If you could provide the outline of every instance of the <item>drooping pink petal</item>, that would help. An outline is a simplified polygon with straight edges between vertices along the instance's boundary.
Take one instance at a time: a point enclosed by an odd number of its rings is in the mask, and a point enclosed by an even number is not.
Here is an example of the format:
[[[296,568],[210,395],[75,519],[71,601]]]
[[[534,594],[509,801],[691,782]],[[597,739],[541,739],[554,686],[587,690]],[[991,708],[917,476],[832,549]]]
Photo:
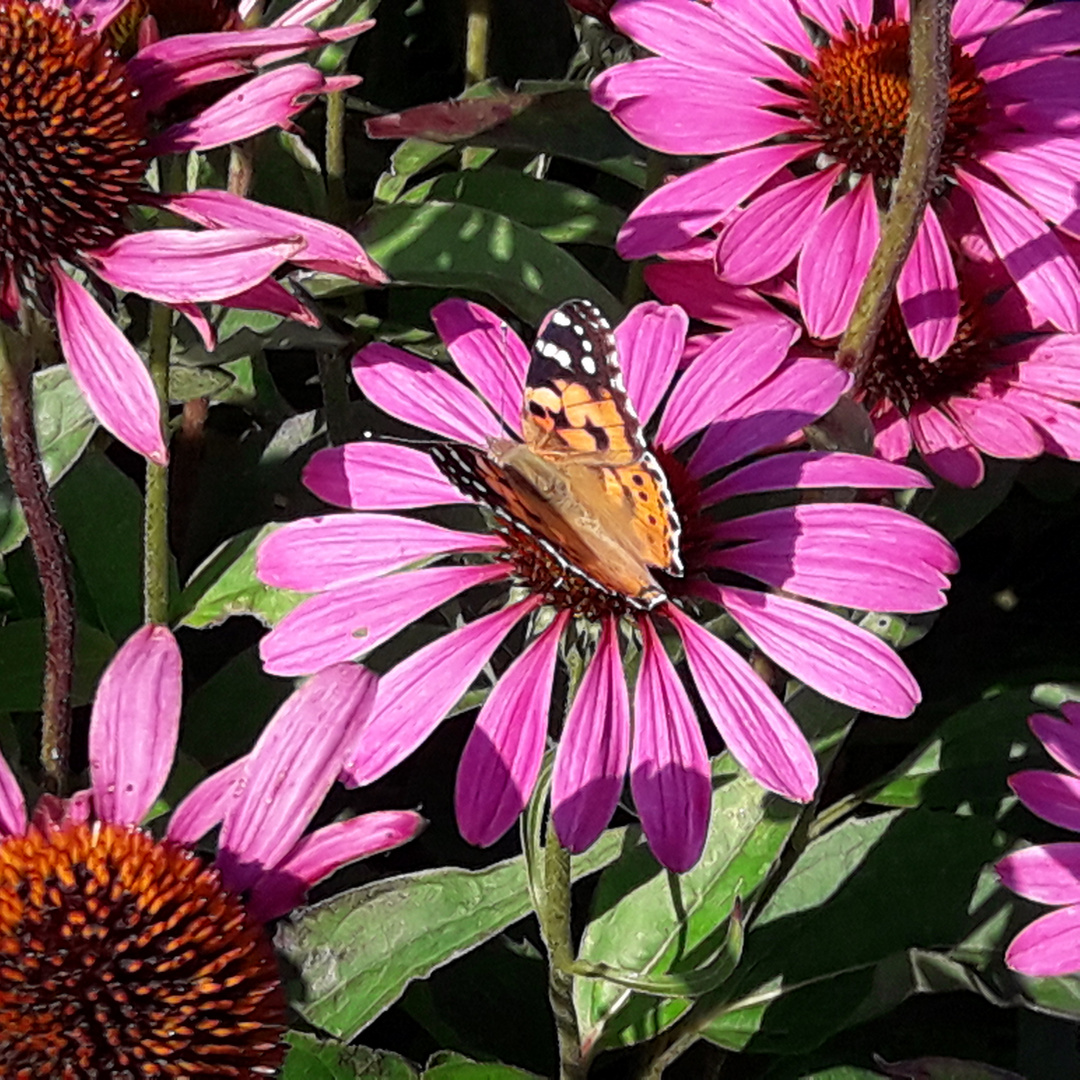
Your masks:
[[[828,340],[839,336],[846,328],[878,243],[880,233],[873,178],[865,176],[853,191],[836,200],[812,224],[802,249],[796,280],[808,332],[814,338]]]
[[[10,766],[4,757],[0,753],[0,839],[7,836],[20,836],[24,834],[28,823],[26,803],[18,782]]]
[[[805,155],[811,148],[805,144],[794,142],[753,148],[727,155],[668,182],[645,197],[632,212],[618,236],[617,249],[624,259],[638,259],[680,247],[693,237],[717,224],[784,166]]]
[[[701,493],[699,505],[706,506],[737,495],[791,489],[837,486],[878,489],[928,488],[933,486],[931,481],[916,470],[859,454],[829,451],[799,451],[786,453],[758,460],[731,473]]]
[[[1050,452],[1075,460],[1080,458],[1080,411],[1074,406],[1019,387],[1008,388],[1002,396],[1003,400],[1012,405],[1032,422],[1042,433]]]
[[[244,229],[227,229],[199,232],[177,229],[157,229],[123,236],[108,247],[85,252],[83,257],[98,275],[118,288],[169,303],[199,303],[233,295],[258,284],[303,247],[303,240],[298,236],[283,239],[267,233]]]
[[[286,615],[259,643],[260,655],[267,673],[286,676],[312,673],[330,664],[359,658],[382,644],[423,615],[467,588],[508,577],[508,567],[499,563],[474,566],[450,566],[407,571],[407,577],[393,574],[357,583],[341,585],[309,598]]]
[[[1057,3],[1027,12],[996,32],[988,35],[984,44],[975,55],[976,65],[982,70],[1012,61],[1029,61],[1033,58],[1071,51],[1080,48],[1080,14],[1067,3]]]
[[[980,37],[1005,25],[1025,8],[1026,0],[957,0],[952,12],[951,27],[954,38],[961,42],[965,42],[969,39]]]
[[[945,604],[946,574],[957,570],[956,553],[940,534],[918,520],[892,508],[859,504],[807,504],[770,510],[715,525],[710,533],[715,542],[750,542],[712,552],[705,561],[734,570],[790,592],[823,602],[872,611],[917,612],[935,610]]]
[[[226,887],[238,892],[248,887],[262,872],[277,865],[299,839],[341,771],[346,752],[358,739],[376,698],[376,676],[357,664],[336,664],[318,673],[290,695],[267,724],[251,752],[245,757],[241,777],[226,808],[219,839],[216,863]]]
[[[912,439],[909,421],[890,403],[885,403],[875,410],[871,420],[875,430],[875,452],[882,458],[891,462],[905,461],[911,451]]]
[[[610,821],[622,790],[627,766],[630,736],[630,705],[619,647],[617,625],[613,617],[604,617],[601,634],[595,653],[582,678],[559,740],[552,779],[552,820],[561,843],[573,853],[583,852],[596,840]]]
[[[154,154],[184,153],[198,150],[205,151],[238,142],[274,127],[291,130],[291,117],[306,107],[312,96],[331,90],[330,82],[317,68],[295,63],[277,68],[248,80],[226,93],[195,116],[173,125],[151,141]],[[351,85],[360,81],[352,78]]]
[[[225,191],[206,189],[168,197],[162,201],[166,208],[188,219],[211,229],[247,229],[257,232],[274,234],[282,238],[303,237],[305,247],[291,259],[298,265],[315,270],[338,274],[366,284],[385,284],[388,280],[387,275],[369,256],[354,237],[343,229],[318,219],[261,204]]]
[[[717,277],[712,260],[673,260],[646,265],[644,272],[646,284],[663,302],[680,306],[692,317],[718,326],[729,327],[762,317],[775,317],[777,310],[755,289],[727,284]]]
[[[102,675],[94,700],[89,731],[89,764],[95,812],[101,819],[122,825],[138,825],[162,790],[173,764],[178,736],[182,693],[180,651],[169,628],[150,624],[139,629],[119,649]]]
[[[252,287],[227,297],[221,298],[215,302],[224,307],[268,312],[313,327],[321,327],[321,320],[316,312],[274,278],[268,278]]]
[[[1028,809],[1038,816],[1054,824],[1073,831],[1080,831],[1080,777],[1061,774],[1044,770],[1025,770],[1009,776],[1009,785]]]
[[[1024,897],[1044,904],[1061,905],[1080,903],[1080,842],[1059,842],[1025,848],[1007,855],[997,863],[995,869],[1003,884],[1012,891]]]
[[[959,322],[960,296],[953,257],[941,223],[932,206],[927,206],[913,246],[903,267],[897,285],[897,295],[902,315],[917,353],[921,356],[933,360],[940,358],[952,344]]]
[[[779,444],[802,428],[816,421],[833,407],[851,383],[851,377],[830,360],[813,357],[794,357],[785,363],[776,374],[732,405],[705,433],[690,461],[690,474],[699,478],[759,451]]]
[[[727,645],[669,603],[663,611],[674,625],[683,642],[689,667],[700,697],[732,756],[764,787],[799,802],[809,802],[817,786],[818,773],[816,761],[806,738],[759,675]]]
[[[1006,951],[1005,958],[1009,967],[1030,976],[1056,976],[1073,974],[1080,971],[1080,905],[1074,905],[1051,912],[1039,918],[1021,931],[1013,940]]]
[[[1033,714],[1028,721],[1030,728],[1048,752],[1056,761],[1075,775],[1080,775],[1080,731],[1074,723],[1046,714]]]
[[[832,613],[794,599],[735,587],[706,585],[697,591],[721,604],[764,653],[795,677],[827,697],[861,710],[885,716],[907,717],[922,698],[917,682],[891,647],[875,635]]]
[[[357,513],[302,519],[282,526],[261,544],[257,558],[257,572],[261,580],[277,587],[313,592],[352,582],[366,581],[425,558],[452,552],[481,552],[499,550],[503,543],[494,535],[459,532],[421,521],[389,514]]]
[[[943,411],[924,402],[918,402],[911,408],[908,420],[914,442],[923,458],[934,471],[959,487],[974,487],[982,481],[985,472],[982,458],[969,439]]]
[[[676,61],[653,57],[605,69],[589,87],[594,101],[640,142],[668,154],[719,154],[741,149],[770,138],[803,128],[803,122],[768,111],[767,106],[791,105],[789,95],[770,89],[763,84],[734,74],[724,75],[716,71],[705,72]],[[726,107],[717,110],[715,102],[723,100]]]
[[[484,446],[489,437],[499,437],[505,434],[499,421],[483,401],[463,384],[428,361],[382,343],[374,343],[360,350],[352,360],[353,375],[364,394],[385,412],[407,423],[456,440]]]
[[[1041,217],[1013,196],[961,169],[956,170],[958,181],[973,198],[984,228],[995,250],[1033,308],[1060,329],[1072,332],[1080,331],[1080,272],[1057,237]]]
[[[980,163],[1047,219],[1055,222],[1075,236],[1080,225],[1080,210],[1074,177],[1080,165],[1080,151],[1073,137],[1041,138],[1033,144],[1030,133],[1003,134],[995,140],[996,148],[980,155]],[[1038,88],[1036,100],[1044,101],[1046,96],[1067,85],[1071,98],[1071,111],[1078,112],[1076,97],[1076,58],[1048,62],[1018,72],[1018,79],[1036,71],[1048,79],[1048,84]],[[1067,74],[1072,85],[1062,83],[1062,76]],[[1053,69],[1068,64],[1068,72]],[[999,89],[1005,80],[999,80],[994,85]]]
[[[803,248],[808,233],[823,211],[830,192],[841,171],[840,165],[818,172],[814,172],[778,186],[758,196],[723,230],[717,252],[717,266],[722,277],[731,283],[747,285],[762,281],[781,272]]]
[[[418,650],[381,678],[375,707],[360,740],[347,757],[342,776],[349,787],[372,783],[406,758],[423,742],[468,689],[501,641],[517,623],[540,604],[539,597],[534,596],[468,623]]]
[[[1004,402],[991,398],[970,398],[957,396],[952,398],[942,407],[974,446],[984,453],[1003,458],[1019,459],[1036,457],[1043,452],[1045,442],[1023,415]]]
[[[773,318],[744,323],[722,335],[698,355],[674,388],[659,425],[657,443],[667,448],[673,448],[724,414],[736,403],[761,386],[782,365],[788,349],[799,337],[801,330],[792,320],[778,315]]]
[[[273,868],[265,872],[251,885],[245,908],[252,919],[268,921],[286,914],[302,902],[309,888],[345,865],[398,847],[414,838],[426,826],[425,818],[412,811],[377,811],[325,826],[302,838]]]
[[[643,648],[634,698],[634,728],[630,768],[631,792],[651,850],[666,868],[682,873],[696,864],[702,852],[708,828],[711,793],[709,761],[694,707],[649,618],[638,619]]]
[[[159,465],[167,464],[168,454],[162,431],[161,403],[145,363],[130,343],[85,288],[55,266],[51,274],[56,293],[55,313],[60,344],[73,379],[98,420],[123,443]]]
[[[473,500],[464,495],[444,477],[427,453],[406,446],[371,440],[322,449],[313,454],[303,471],[303,483],[318,497],[328,503],[357,510],[401,509],[460,503],[471,504]]]
[[[1080,335],[1053,334],[1033,343],[1025,342],[1016,356],[1015,372],[1011,374],[1011,381],[1016,385],[1032,391],[1066,400],[1080,400]],[[1009,350],[998,350],[998,356],[1009,357]]]
[[[650,301],[635,306],[615,329],[615,338],[628,396],[642,424],[647,424],[670,384],[683,350],[689,321],[685,311],[678,307],[661,305]]]
[[[67,7],[72,14],[85,23],[88,30],[98,33],[102,33],[126,6],[125,0],[76,0]]]
[[[513,432],[520,435],[525,376],[529,363],[529,350],[508,324],[480,305],[457,299],[448,299],[431,310],[432,321],[459,369]]]
[[[238,783],[243,779],[244,757],[220,769],[202,781],[185,796],[171,814],[166,831],[167,838],[179,844],[191,847],[222,820]]]
[[[562,612],[521,654],[501,676],[484,703],[460,760],[455,790],[456,817],[461,834],[468,842],[485,847],[499,839],[513,824],[529,800],[543,759],[558,643],[570,615]]]

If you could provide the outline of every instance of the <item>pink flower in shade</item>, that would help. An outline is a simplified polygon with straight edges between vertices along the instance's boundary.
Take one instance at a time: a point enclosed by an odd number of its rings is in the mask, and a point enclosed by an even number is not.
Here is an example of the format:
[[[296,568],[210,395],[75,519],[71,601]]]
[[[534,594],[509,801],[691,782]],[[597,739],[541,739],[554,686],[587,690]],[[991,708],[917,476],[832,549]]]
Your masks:
[[[627,220],[617,246],[627,259],[674,251],[709,229],[719,233],[714,270],[731,286],[759,284],[794,264],[807,327],[813,337],[832,338],[846,325],[878,239],[878,210],[886,204],[899,166],[908,105],[909,2],[893,0],[729,0],[710,4],[687,0],[620,0],[611,11],[614,24],[656,56],[609,68],[593,82],[593,98],[641,143],[675,155],[714,155],[716,160],[672,181],[646,197]],[[1070,2],[1032,8],[1019,0],[957,0],[953,10],[952,82],[938,196],[927,211],[897,288],[904,322],[920,355],[935,359],[948,350],[961,310],[946,205],[971,207],[1037,320],[1070,332],[1080,331],[1080,272],[1062,240],[1080,229],[1078,97],[1070,53],[1080,46],[1080,9]]]
[[[14,320],[22,300],[31,301],[55,318],[61,346],[75,380],[100,421],[122,441],[158,463],[167,460],[157,396],[143,360],[99,303],[102,287],[86,277],[160,301],[187,315],[212,345],[212,331],[199,305],[209,303],[258,308],[309,321],[315,316],[272,276],[284,262],[339,273],[367,283],[384,282],[386,276],[344,230],[217,191],[197,191],[171,197],[156,195],[143,179],[153,156],[212,149],[275,127],[286,127],[314,95],[355,84],[355,77],[329,77],[299,61],[252,74],[267,58],[282,59],[342,37],[341,31],[316,32],[302,25],[183,35],[144,44],[126,61],[113,49],[110,22],[124,5],[81,0],[69,10],[55,0],[8,0],[0,5],[3,71],[0,104],[8,204],[0,228],[0,316]],[[134,233],[130,209],[139,202],[165,208],[206,230],[166,228]],[[198,87],[203,104],[194,115],[171,113],[172,123],[162,122],[165,110]],[[214,83],[228,88],[213,96],[205,93]],[[371,24],[358,24],[345,30],[354,34]]]
[[[731,752],[762,785],[791,799],[809,801],[817,783],[816,763],[805,738],[768,686],[736,651],[701,623],[723,609],[762,650],[793,675],[840,702],[885,715],[905,716],[919,700],[919,688],[887,644],[820,605],[909,612],[939,608],[956,555],[938,533],[896,510],[879,505],[815,502],[740,513],[736,496],[807,488],[927,486],[915,471],[874,459],[839,453],[785,453],[736,467],[744,458],[782,442],[828,410],[847,387],[848,377],[827,360],[789,357],[792,324],[772,317],[745,324],[707,346],[679,376],[688,318],[680,309],[648,303],[636,307],[614,332],[628,396],[643,425],[659,414],[653,444],[681,517],[684,579],[660,576],[666,598],[646,611],[546,555],[526,532],[497,517],[494,531],[466,532],[391,512],[470,502],[421,449],[372,441],[321,451],[310,460],[304,481],[318,496],[356,512],[296,521],[273,533],[260,548],[257,573],[269,584],[315,593],[281,621],[261,643],[263,662],[272,673],[300,673],[369,652],[433,609],[468,589],[521,586],[524,593],[416,651],[381,679],[373,711],[345,773],[352,784],[368,784],[409,756],[467,691],[507,636],[525,623],[527,641],[486,698],[459,767],[456,802],[461,831],[472,843],[491,844],[513,824],[533,789],[544,751],[559,644],[575,634],[592,654],[562,728],[553,774],[554,823],[561,839],[573,852],[587,848],[606,826],[621,794],[626,771],[649,844],[665,866],[682,871],[695,864],[704,843],[710,797],[709,763],[691,697],[662,643],[662,633],[679,638],[692,684]],[[369,345],[354,357],[353,372],[367,397],[387,413],[438,436],[479,447],[521,430],[523,389],[530,353],[508,325],[479,305],[450,299],[433,309],[433,321],[469,386],[430,362],[383,344]],[[622,644],[633,641],[642,655],[631,704],[621,658]],[[695,439],[687,465],[675,454]]]
[[[1037,919],[1015,937],[1006,951],[1006,963],[1015,970],[1033,976],[1054,976],[1080,972],[1080,842],[1059,842],[1029,847],[1010,854],[998,862],[996,870],[1005,887],[1030,900],[1057,908]],[[1039,713],[1028,718],[1032,730],[1050,755],[1066,770],[1065,774],[1042,770],[1028,770],[1013,775],[1008,782],[1023,804],[1037,816],[1068,830],[1080,831],[1080,703],[1065,703],[1061,708],[1065,720]]]
[[[904,461],[914,447],[930,468],[962,488],[977,485],[985,477],[983,455],[1005,459],[1030,459],[1045,452],[1080,461],[1080,335],[1033,324],[1030,307],[984,243],[980,257],[961,257],[960,317],[955,336],[944,353],[932,358],[920,353],[904,325],[900,305],[892,304],[870,361],[852,389],[852,396],[867,408],[874,429],[876,453],[891,461]],[[684,306],[690,316],[730,327],[772,309],[765,296],[719,281],[712,273],[707,244],[646,269],[649,284],[663,300]],[[770,283],[771,296],[789,306],[798,306],[798,294],[779,279]],[[804,353],[811,347],[803,340],[793,348]],[[977,246],[980,237],[970,233],[968,239]],[[821,354],[832,354],[835,339]]]
[[[335,665],[307,682],[280,707],[249,754],[203,781],[175,808],[159,841],[139,825],[161,792],[174,761],[181,706],[181,661],[176,642],[166,627],[146,625],[126,641],[103,674],[93,706],[89,734],[90,788],[65,801],[46,795],[30,817],[11,767],[0,757],[0,952],[7,975],[0,985],[0,1072],[41,1076],[126,1074],[131,1060],[156,1063],[162,1075],[207,1074],[252,1077],[272,1074],[284,1056],[285,996],[264,923],[299,904],[309,886],[348,862],[398,846],[416,835],[423,821],[415,812],[369,813],[302,835],[340,771],[344,752],[354,742],[373,702],[375,678],[357,665]],[[192,851],[194,842],[221,823],[213,867]]]

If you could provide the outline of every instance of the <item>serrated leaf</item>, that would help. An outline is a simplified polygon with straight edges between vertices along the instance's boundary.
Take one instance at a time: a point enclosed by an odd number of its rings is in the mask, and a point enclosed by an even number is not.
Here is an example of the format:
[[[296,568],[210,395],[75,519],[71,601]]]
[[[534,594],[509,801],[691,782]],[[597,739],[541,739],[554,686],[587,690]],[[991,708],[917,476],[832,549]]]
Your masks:
[[[280,1074],[281,1080],[417,1080],[419,1072],[404,1059],[395,1054],[347,1045],[333,1040],[323,1040],[304,1032],[290,1031],[285,1035],[290,1048]]]
[[[516,922],[532,910],[521,856],[475,872],[449,868],[399,876],[344,893],[299,913],[278,929],[277,945],[301,977],[303,988],[293,1005],[309,1022],[339,1038],[350,1040],[400,996],[412,980],[422,978]],[[608,830],[589,850],[572,861],[574,879],[598,870],[615,858],[626,841],[625,829]]]
[[[582,297],[592,300],[613,320],[621,316],[622,306],[611,293],[574,258],[536,232],[503,215],[474,206],[434,201],[415,206],[403,204],[374,208],[364,220],[360,237],[371,256],[396,280],[413,284],[479,291],[497,299],[527,322],[537,323],[547,311],[569,298]]]

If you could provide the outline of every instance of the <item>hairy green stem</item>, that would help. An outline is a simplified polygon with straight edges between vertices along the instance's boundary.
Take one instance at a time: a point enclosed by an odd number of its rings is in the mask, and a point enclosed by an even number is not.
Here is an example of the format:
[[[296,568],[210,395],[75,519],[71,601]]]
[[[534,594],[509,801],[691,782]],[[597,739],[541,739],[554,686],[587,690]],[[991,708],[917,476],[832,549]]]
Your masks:
[[[165,624],[169,621],[169,539],[168,516],[169,502],[168,467],[147,462],[146,469],[144,517],[144,614],[147,622]],[[160,399],[163,417],[167,425],[169,394],[169,365],[172,331],[172,310],[165,305],[153,304],[150,336],[149,369]]]
[[[880,241],[848,326],[837,350],[837,362],[854,373],[856,385],[864,374],[894,294],[896,283],[913,245],[937,176],[947,119],[951,73],[950,20],[953,0],[913,0],[910,43],[910,102],[901,164],[888,213],[884,217]]]
[[[44,616],[45,652],[42,707],[41,761],[48,787],[57,795],[66,794],[70,745],[72,680],[74,663],[75,618],[72,573],[64,535],[54,510],[36,439],[32,398],[33,357],[27,341],[0,327],[0,431],[8,474],[24,515],[42,589]]]
[[[490,17],[491,7],[490,0],[467,0],[467,14],[465,60],[465,82],[467,87],[483,81],[488,77],[488,61],[490,30]]]
[[[345,179],[346,171],[345,136],[346,100],[344,91],[335,91],[326,96],[325,159],[330,220],[340,225],[346,222],[348,215],[348,202]]]

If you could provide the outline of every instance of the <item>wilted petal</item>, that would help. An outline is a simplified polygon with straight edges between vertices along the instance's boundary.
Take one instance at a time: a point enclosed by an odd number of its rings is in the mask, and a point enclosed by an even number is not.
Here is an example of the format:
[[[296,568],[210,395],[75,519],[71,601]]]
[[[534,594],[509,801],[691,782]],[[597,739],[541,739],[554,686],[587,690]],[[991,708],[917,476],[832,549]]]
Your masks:
[[[177,229],[157,229],[123,236],[108,247],[85,252],[84,259],[104,279],[118,288],[168,303],[194,303],[212,301],[239,293],[260,283],[285,261],[303,248],[303,240],[298,236],[282,239],[268,233],[245,229],[227,229],[199,232]]]
[[[870,632],[832,613],[790,598],[733,587],[709,585],[699,589],[701,594],[721,604],[754,642],[769,657],[796,678],[828,697],[861,710],[892,717],[907,717],[922,698],[917,682],[890,646]]]
[[[759,784],[794,801],[809,802],[817,786],[818,772],[815,758],[805,737],[761,677],[727,645],[669,603],[663,611],[675,626],[683,642],[689,667],[701,699],[732,755]]]
[[[582,678],[559,740],[552,781],[552,819],[560,841],[573,853],[583,852],[594,842],[610,821],[623,786],[629,749],[630,727],[629,699],[619,647],[617,626],[613,617],[604,618],[602,632],[595,654]]]
[[[1009,785],[1028,809],[1038,816],[1054,824],[1073,831],[1080,831],[1080,777],[1070,776],[1043,770],[1024,770],[1009,777]]]
[[[99,421],[122,442],[159,465],[167,464],[168,454],[162,432],[160,400],[146,365],[133,347],[84,287],[54,266],[51,276],[56,289],[55,312],[60,343],[73,379]]]
[[[341,585],[303,601],[260,640],[259,649],[265,671],[277,675],[299,675],[316,671],[330,664],[358,658],[379,646],[432,609],[468,588],[508,577],[509,570],[503,563],[474,566],[451,566],[406,571],[407,576],[392,574],[359,583]]]
[[[1031,900],[1057,906],[1080,903],[1080,842],[1060,842],[1026,848],[1012,853],[999,861],[995,868],[1003,884],[1012,891]]]
[[[119,649],[102,675],[94,700],[89,731],[89,758],[94,807],[99,818],[121,825],[139,824],[162,790],[173,764],[178,735],[182,696],[180,651],[172,634],[165,626],[147,625],[135,632]]]
[[[1005,959],[1008,966],[1022,973],[1033,976],[1060,976],[1080,972],[1080,905],[1074,905],[1049,913],[1034,921],[1015,937],[1006,951]]]
[[[15,775],[5,758],[0,753],[0,840],[4,836],[23,835],[27,827],[27,810],[24,797]]]
[[[569,616],[563,611],[504,672],[486,699],[461,758],[455,790],[456,817],[462,836],[471,843],[484,847],[497,841],[515,821],[531,795],[543,757],[558,643]]]
[[[647,424],[670,384],[683,352],[689,320],[685,311],[678,307],[646,302],[635,306],[614,331],[617,350],[629,398],[642,425]]]
[[[711,797],[709,761],[694,707],[654,628],[650,618],[638,619],[643,648],[634,700],[634,731],[630,766],[632,795],[651,849],[663,866],[678,873],[695,866],[702,852],[708,828]]]
[[[396,848],[414,838],[425,827],[425,819],[413,811],[377,811],[326,826],[301,839],[275,867],[265,872],[252,884],[245,908],[252,919],[266,921],[285,914],[301,903],[310,887],[349,863]]]
[[[483,552],[499,550],[503,545],[496,535],[458,532],[425,522],[393,515],[373,513],[356,513],[304,519],[286,524],[266,538],[257,553],[257,574],[264,583],[304,592],[314,592],[351,582],[368,580],[422,559],[453,552]]]
[[[509,606],[465,625],[418,650],[381,678],[374,710],[359,742],[347,756],[342,778],[352,787],[373,782],[407,757],[423,742],[468,689],[507,633],[526,615],[539,605],[539,597],[531,596],[523,602]]]
[[[237,784],[223,820],[216,862],[226,887],[240,892],[287,854],[301,836],[339,774],[347,748],[355,743],[375,699],[376,676],[357,664],[337,664],[318,673],[296,690],[279,708],[244,761],[241,783]]]

